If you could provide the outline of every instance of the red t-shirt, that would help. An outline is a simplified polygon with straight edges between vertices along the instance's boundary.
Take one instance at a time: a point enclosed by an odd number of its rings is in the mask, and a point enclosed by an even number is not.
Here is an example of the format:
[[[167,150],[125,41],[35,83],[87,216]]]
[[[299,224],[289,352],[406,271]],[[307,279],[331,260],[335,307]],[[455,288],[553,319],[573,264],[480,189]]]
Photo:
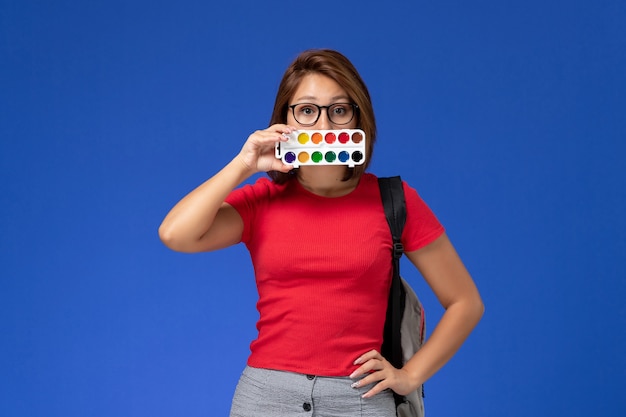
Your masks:
[[[248,366],[326,376],[347,376],[354,370],[353,361],[364,352],[381,348],[388,293],[392,271],[391,255],[392,241],[382,204],[376,176],[365,173],[356,189],[346,196],[334,198],[321,197],[305,190],[295,178],[280,186],[262,177],[253,185],[247,185],[233,191],[226,200],[240,213],[244,224],[242,239],[250,253],[255,272],[259,298],[257,306],[260,316],[257,326],[259,336],[251,344]],[[402,239],[406,251],[414,251],[432,242],[443,233],[444,229],[435,216],[414,190],[404,183],[407,217]]]

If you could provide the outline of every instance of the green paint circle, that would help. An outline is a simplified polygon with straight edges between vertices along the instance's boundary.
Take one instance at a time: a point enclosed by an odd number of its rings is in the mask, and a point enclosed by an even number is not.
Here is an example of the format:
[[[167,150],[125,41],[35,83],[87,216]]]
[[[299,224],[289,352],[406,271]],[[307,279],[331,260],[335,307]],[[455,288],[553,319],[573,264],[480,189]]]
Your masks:
[[[311,158],[313,162],[318,163],[322,161],[323,157],[322,153],[318,151],[314,151],[311,157]]]

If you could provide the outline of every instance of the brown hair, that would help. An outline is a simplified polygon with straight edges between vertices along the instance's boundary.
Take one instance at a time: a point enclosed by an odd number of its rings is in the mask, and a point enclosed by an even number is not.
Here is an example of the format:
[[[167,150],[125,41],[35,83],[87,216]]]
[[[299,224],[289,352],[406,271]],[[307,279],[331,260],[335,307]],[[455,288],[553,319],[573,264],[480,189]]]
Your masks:
[[[346,181],[355,176],[360,177],[366,169],[371,158],[376,138],[376,124],[370,96],[367,87],[354,66],[346,57],[337,51],[326,49],[311,49],[300,53],[287,69],[284,74],[278,89],[270,122],[270,126],[274,124],[287,122],[288,104],[303,78],[308,74],[317,73],[331,78],[345,90],[352,101],[358,106],[357,117],[357,127],[363,130],[366,136],[366,153],[367,157],[364,163],[353,168],[346,168],[346,174],[342,180]],[[283,183],[293,177],[294,170],[290,173],[284,173],[276,171],[272,171],[267,173],[276,183]]]

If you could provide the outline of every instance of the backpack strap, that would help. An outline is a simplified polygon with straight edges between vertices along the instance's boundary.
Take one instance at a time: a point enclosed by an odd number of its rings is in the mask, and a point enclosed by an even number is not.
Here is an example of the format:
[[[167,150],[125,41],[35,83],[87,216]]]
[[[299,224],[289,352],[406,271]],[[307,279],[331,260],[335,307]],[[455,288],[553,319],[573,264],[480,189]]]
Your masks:
[[[399,270],[401,257],[404,251],[401,238],[406,219],[406,206],[401,176],[378,178],[379,186],[386,217],[390,228],[393,241],[393,251],[392,255],[393,271],[383,338],[382,355],[393,365],[397,368],[402,368],[403,362],[400,331],[402,318],[405,307],[405,289],[401,282]]]

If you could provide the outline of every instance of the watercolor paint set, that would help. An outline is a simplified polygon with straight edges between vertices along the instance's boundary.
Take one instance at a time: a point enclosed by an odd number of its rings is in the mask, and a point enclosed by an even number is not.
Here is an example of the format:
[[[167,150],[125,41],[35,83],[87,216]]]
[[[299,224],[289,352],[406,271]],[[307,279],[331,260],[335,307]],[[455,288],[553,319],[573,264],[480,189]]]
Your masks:
[[[346,165],[350,167],[363,164],[365,160],[365,132],[359,129],[343,129],[339,130],[299,130],[285,135],[290,139],[286,142],[278,142],[275,147],[275,156],[286,164],[290,164],[297,168],[302,165]]]

